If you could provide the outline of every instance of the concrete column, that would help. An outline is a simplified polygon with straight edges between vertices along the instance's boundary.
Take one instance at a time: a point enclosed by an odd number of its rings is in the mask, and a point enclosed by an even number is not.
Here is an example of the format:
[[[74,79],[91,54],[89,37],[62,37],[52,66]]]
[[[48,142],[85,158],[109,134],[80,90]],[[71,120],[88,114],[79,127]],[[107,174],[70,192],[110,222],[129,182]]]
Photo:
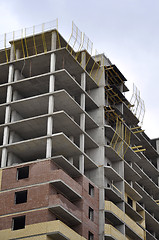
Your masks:
[[[8,106],[6,107],[5,118],[5,124],[9,123],[10,122],[11,114],[11,107],[9,105],[10,101],[11,103],[12,97],[12,87],[10,86],[8,86],[7,90],[7,94],[6,103],[8,103]],[[2,149],[2,156],[1,163],[1,167],[3,167],[7,166],[7,148],[3,147],[5,148]],[[7,125],[5,128],[4,126],[3,142],[3,146],[5,146],[7,143],[8,145],[9,137],[9,128]],[[13,82],[14,72],[14,68],[13,64],[10,64],[9,69],[8,79],[8,83],[9,83]],[[13,60],[14,58],[14,49],[12,45],[11,48],[11,52],[10,59]]]
[[[74,161],[72,156],[68,158],[69,162],[73,165],[73,161]],[[70,139],[73,143],[74,141],[74,137],[73,136],[69,136]],[[74,121],[74,116],[72,116],[71,117]],[[73,98],[75,99],[74,95]]]
[[[79,158],[79,169],[82,174],[84,174],[84,155],[81,155]],[[86,90],[86,73],[82,73],[81,76],[81,86],[84,91]],[[82,113],[80,116],[80,126],[83,131],[85,131],[85,113]],[[84,134],[81,134],[80,137],[80,148],[83,153],[84,151],[84,147],[85,143]],[[81,95],[80,102],[81,107],[85,112],[85,95],[83,92]],[[82,62],[84,68],[86,61],[86,54],[87,53],[83,52],[81,58],[82,56],[83,61]]]
[[[47,128],[47,133],[48,139],[47,137],[46,152],[46,158],[47,158],[51,157],[52,153],[52,141],[51,137],[49,138],[52,134],[53,132],[53,120],[52,116],[50,116],[48,117]],[[55,70],[56,57],[55,53],[53,53],[51,54],[50,65],[50,72],[52,72],[52,74]],[[52,114],[54,110],[54,98],[53,96],[49,96],[48,110],[48,114]],[[49,90],[50,93],[54,92],[55,88],[55,77],[54,75],[50,75]],[[56,48],[56,31],[52,32],[51,46],[51,50],[57,49]]]
[[[68,159],[71,164],[73,164],[73,157],[69,157]],[[74,138],[75,137],[71,136],[68,138],[73,142],[74,142]]]

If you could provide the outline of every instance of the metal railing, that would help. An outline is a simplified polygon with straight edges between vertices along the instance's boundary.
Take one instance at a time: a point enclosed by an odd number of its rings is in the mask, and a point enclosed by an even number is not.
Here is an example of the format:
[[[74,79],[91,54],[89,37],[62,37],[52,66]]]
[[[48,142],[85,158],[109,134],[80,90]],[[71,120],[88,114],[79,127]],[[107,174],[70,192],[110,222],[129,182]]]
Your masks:
[[[48,46],[48,41],[50,41],[50,45],[51,47],[51,42],[48,38],[47,33],[48,32],[52,30],[57,30],[57,39],[59,47],[60,49],[61,45],[60,40],[58,32],[58,19],[56,19],[56,20],[27,28],[26,28],[1,35],[0,36],[0,63],[7,62],[7,64],[10,60],[11,48],[11,43],[12,43],[15,61],[19,56],[19,55],[23,58],[29,57],[31,55],[36,55],[42,52],[46,52],[51,49]],[[19,53],[17,53],[17,48],[19,51]]]

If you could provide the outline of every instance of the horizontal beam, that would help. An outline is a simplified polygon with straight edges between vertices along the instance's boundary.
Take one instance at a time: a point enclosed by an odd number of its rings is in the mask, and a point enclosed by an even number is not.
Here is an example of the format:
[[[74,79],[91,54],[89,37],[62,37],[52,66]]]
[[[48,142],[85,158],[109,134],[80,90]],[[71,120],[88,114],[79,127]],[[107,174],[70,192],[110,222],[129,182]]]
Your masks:
[[[133,130],[141,128],[142,127],[139,126],[131,128],[131,130]]]
[[[132,133],[135,133],[133,134],[144,132],[146,130],[140,130]]]
[[[141,145],[139,146],[130,147],[133,149],[140,148],[143,146]]]
[[[136,150],[134,151],[135,153],[140,152],[146,151],[146,149],[139,149],[141,150]]]

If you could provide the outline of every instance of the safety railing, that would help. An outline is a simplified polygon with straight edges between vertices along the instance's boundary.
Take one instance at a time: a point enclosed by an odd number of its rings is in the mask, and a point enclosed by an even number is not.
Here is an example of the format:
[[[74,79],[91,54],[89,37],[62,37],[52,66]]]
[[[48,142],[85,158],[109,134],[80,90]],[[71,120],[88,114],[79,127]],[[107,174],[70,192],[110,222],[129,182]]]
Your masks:
[[[131,131],[125,124],[123,120],[115,111],[110,105],[109,107],[105,107],[105,117],[112,126],[113,127],[115,127],[115,131],[111,140],[110,145],[116,152],[118,155],[124,159],[124,157],[127,151],[129,146],[130,146],[131,135]]]
[[[110,143],[110,145],[117,153],[117,154],[123,158],[124,158],[125,155],[127,151],[129,146],[130,146],[131,132],[126,126],[127,125],[124,125],[123,121],[121,121],[117,116],[116,121],[116,125],[115,132],[112,139]]]
[[[93,58],[93,45],[92,41],[88,38],[86,34],[80,31],[78,27],[72,21],[72,31],[68,42],[66,47],[74,57],[79,63],[89,74],[97,83],[99,85],[100,80],[104,71],[104,60],[103,56],[98,54],[96,50],[95,51],[95,55]],[[85,52],[85,55],[81,53]]]
[[[18,58],[24,58],[44,52],[51,50],[51,38],[49,32],[53,30],[57,30],[57,41],[58,45],[57,49],[61,47],[60,38],[58,32],[58,19],[56,19],[56,20],[38,25],[28,28],[26,28],[1,35],[0,36],[0,63],[8,62],[11,60],[13,60],[10,56],[11,54],[11,43],[12,45],[12,51],[14,56],[14,60]]]
[[[49,31],[56,30],[57,34],[57,48],[61,48],[61,44],[60,39],[61,39],[58,32],[58,18],[56,20],[38,25],[28,28],[26,28],[1,35],[0,36],[0,63],[10,62],[12,60],[16,60],[20,58],[26,58],[30,56],[49,51],[51,50],[51,35]],[[72,22],[72,31],[68,43],[67,42],[64,44],[71,54],[80,64],[96,82],[99,85],[100,80],[104,71],[104,60],[103,55],[98,54],[95,50],[95,56],[93,56],[93,44],[90,40],[85,33],[81,32],[77,26]],[[84,51],[85,55],[83,53]]]

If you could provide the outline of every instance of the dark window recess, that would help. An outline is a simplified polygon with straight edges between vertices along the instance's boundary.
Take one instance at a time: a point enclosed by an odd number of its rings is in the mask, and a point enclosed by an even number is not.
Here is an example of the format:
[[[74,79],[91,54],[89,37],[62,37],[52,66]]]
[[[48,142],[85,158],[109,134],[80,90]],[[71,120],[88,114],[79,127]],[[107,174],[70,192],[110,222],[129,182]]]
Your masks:
[[[107,187],[110,188],[111,187],[109,183],[107,183]]]
[[[89,195],[93,197],[94,195],[94,188],[89,182]]]
[[[88,240],[94,240],[94,236],[89,230],[88,235]]]
[[[127,196],[127,202],[132,208],[133,206],[133,202],[131,198]]]
[[[93,221],[94,221],[94,211],[90,206],[89,208],[89,219]]]
[[[15,192],[15,204],[19,204],[27,202],[27,190],[23,191]]]
[[[17,178],[18,180],[28,178],[29,176],[29,166],[25,166],[27,167],[18,168],[17,171]]]
[[[24,229],[25,227],[25,216],[19,216],[21,217],[16,217],[12,219],[12,230]]]

